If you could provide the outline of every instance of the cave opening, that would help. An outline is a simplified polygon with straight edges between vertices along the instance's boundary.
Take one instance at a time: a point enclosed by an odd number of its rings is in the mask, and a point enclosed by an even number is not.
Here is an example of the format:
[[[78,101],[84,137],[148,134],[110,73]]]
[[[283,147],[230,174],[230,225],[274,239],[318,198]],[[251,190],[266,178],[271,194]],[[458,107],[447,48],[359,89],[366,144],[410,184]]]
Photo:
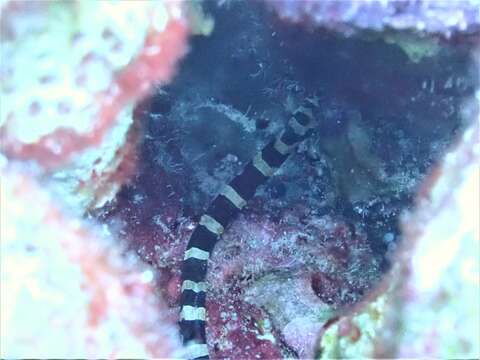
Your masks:
[[[220,190],[222,184],[228,183],[259,150],[282,131],[292,112],[305,97],[318,99],[318,123],[313,133],[287,161],[277,174],[261,188],[232,231],[238,235],[245,227],[253,233],[238,242],[256,241],[254,232],[268,227],[263,220],[297,232],[296,246],[280,244],[277,250],[296,265],[289,267],[271,261],[257,272],[245,265],[240,273],[222,277],[212,274],[213,291],[221,292],[222,286],[261,296],[267,288],[282,291],[279,282],[294,277],[306,268],[311,274],[311,287],[327,303],[338,307],[355,303],[367,292],[390,266],[390,255],[400,242],[399,216],[409,208],[421,182],[465,126],[461,116],[464,100],[472,95],[478,81],[471,62],[469,46],[445,44],[424,38],[414,51],[406,46],[407,38],[391,34],[364,33],[347,37],[325,30],[284,23],[260,3],[236,2],[220,5],[216,2],[206,2],[206,12],[215,19],[215,28],[210,36],[194,36],[188,54],[181,64],[177,76],[172,83],[155,91],[135,111],[145,130],[136,177],[118,194],[116,202],[103,212],[103,221],[119,223],[128,244],[146,261],[170,277],[177,275],[183,248],[192,226]],[[250,254],[236,244],[226,244],[209,271],[225,272],[223,262]],[[316,243],[334,260],[319,260],[314,250]],[[367,275],[358,273],[356,256],[362,257],[362,267],[372,266]],[[345,275],[357,278],[352,287],[340,287],[346,283]],[[265,307],[270,316],[278,304]],[[275,327],[283,320],[273,319]],[[325,223],[335,229],[327,231]],[[429,52],[434,42],[435,53]],[[365,243],[370,248],[363,252]],[[373,258],[365,260],[366,253]]]

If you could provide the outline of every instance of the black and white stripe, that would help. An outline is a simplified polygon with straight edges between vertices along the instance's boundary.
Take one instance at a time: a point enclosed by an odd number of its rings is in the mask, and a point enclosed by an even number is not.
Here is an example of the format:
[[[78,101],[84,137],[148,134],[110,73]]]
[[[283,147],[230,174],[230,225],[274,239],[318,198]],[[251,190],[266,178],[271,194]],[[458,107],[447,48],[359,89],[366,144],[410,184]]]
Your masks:
[[[282,135],[262,149],[245,167],[242,172],[232,180],[230,184],[226,185],[210,205],[192,234],[185,252],[182,271],[182,286],[180,320],[180,331],[187,349],[188,357],[194,359],[208,359],[208,351],[205,332],[206,318],[205,302],[207,287],[205,280],[207,272],[207,264],[210,254],[219,238],[230,223],[254,195],[258,187],[264,183],[285,161],[298,143],[306,138],[313,124],[313,116],[310,108],[301,107],[295,111]]]

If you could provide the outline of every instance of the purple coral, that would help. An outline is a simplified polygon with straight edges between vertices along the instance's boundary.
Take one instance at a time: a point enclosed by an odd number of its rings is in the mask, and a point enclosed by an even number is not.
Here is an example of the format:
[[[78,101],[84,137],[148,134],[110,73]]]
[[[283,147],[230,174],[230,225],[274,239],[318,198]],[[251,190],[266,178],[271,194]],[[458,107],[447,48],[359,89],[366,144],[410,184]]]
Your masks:
[[[382,31],[389,28],[399,30],[407,29],[442,34],[449,37],[454,32],[471,33],[480,29],[480,13],[478,0],[463,0],[457,1],[439,0],[409,0],[393,1],[375,0],[371,1],[345,0],[340,1],[276,0],[267,2],[278,14],[282,18],[294,22],[302,23],[306,22],[311,24],[342,32],[348,35],[360,30],[367,30]]]

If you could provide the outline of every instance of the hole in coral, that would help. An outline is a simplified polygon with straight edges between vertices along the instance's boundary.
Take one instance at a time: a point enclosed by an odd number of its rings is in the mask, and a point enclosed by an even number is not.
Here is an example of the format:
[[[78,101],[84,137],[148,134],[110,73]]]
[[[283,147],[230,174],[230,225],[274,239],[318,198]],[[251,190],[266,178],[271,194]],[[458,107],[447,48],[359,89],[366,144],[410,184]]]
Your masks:
[[[119,193],[116,207],[109,214],[110,219],[121,219],[128,243],[143,257],[160,269],[178,272],[182,251],[194,225],[193,219],[198,218],[225,184],[238,174],[256,152],[281,133],[298,104],[307,97],[318,99],[317,124],[311,137],[302,144],[269,183],[258,189],[256,196],[243,211],[234,234],[229,239],[228,228],[223,240],[240,244],[233,257],[219,244],[214,252],[212,269],[228,276],[214,276],[217,301],[235,279],[249,287],[235,293],[252,292],[258,299],[267,296],[264,306],[279,312],[271,317],[282,320],[289,315],[280,301],[286,292],[294,293],[294,288],[265,295],[267,289],[285,289],[285,279],[293,279],[307,268],[306,282],[322,303],[335,307],[354,303],[363,297],[389,268],[389,253],[399,245],[399,216],[410,207],[419,185],[464,126],[460,110],[465,99],[472,95],[478,80],[472,73],[469,46],[448,43],[436,54],[413,62],[399,44],[391,44],[378,37],[358,36],[342,37],[322,29],[307,31],[300,26],[284,24],[257,4],[233,2],[223,8],[208,2],[216,27],[210,37],[195,37],[175,79],[168,87],[156,91],[137,114],[146,126],[136,178]],[[273,240],[288,241],[288,231],[297,232],[284,254]],[[246,279],[242,268],[251,265],[256,272]],[[325,239],[333,241],[327,255],[322,250]],[[331,273],[322,270],[335,266],[341,270]],[[275,280],[263,287],[269,275]],[[273,237],[278,228],[284,236]],[[372,265],[358,270],[359,263]],[[141,193],[143,201],[136,201]]]

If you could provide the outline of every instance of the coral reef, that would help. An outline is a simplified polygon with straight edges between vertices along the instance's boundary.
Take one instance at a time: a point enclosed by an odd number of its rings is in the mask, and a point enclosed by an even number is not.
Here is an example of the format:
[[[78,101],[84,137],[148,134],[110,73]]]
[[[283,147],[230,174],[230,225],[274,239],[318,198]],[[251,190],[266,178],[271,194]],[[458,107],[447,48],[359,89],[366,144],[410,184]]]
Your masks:
[[[132,106],[158,82],[166,83],[171,79],[175,70],[175,61],[186,52],[185,42],[188,29],[179,3],[143,2],[137,4],[126,2],[119,4],[108,1],[97,4],[89,2],[12,1],[5,4],[1,15],[2,37],[2,103],[0,121],[0,133],[3,152],[11,159],[34,160],[42,167],[47,168],[72,206],[83,210],[88,207],[102,206],[107,200],[111,200],[121,185],[131,173],[133,149],[128,143],[134,145],[132,130]]]
[[[341,317],[327,326],[320,339],[318,358],[323,359],[330,359],[334,358],[351,359],[361,357],[375,357],[375,345],[381,330],[385,323],[386,303],[386,295],[370,300],[365,302],[360,311]]]
[[[480,116],[478,110],[480,102],[479,93],[472,101],[476,109],[470,116],[473,121],[454,147],[448,152],[441,163],[433,170],[416,199],[416,208],[403,216],[402,223],[404,239],[398,250],[394,254],[393,269],[386,275],[381,286],[365,300],[358,304],[352,313],[339,319],[338,323],[328,328],[321,340],[321,358],[354,358],[360,356],[380,358],[416,358],[422,356],[456,358],[476,358],[480,355],[479,328],[480,310],[480,290],[478,256],[480,252]]]
[[[480,316],[480,269],[478,259],[480,246],[480,116],[477,112],[470,127],[465,131],[454,148],[445,155],[444,159],[431,175],[418,195],[416,209],[402,218],[404,241],[397,255],[401,260],[396,262],[398,268],[394,270],[392,276],[395,280],[396,288],[393,294],[392,309],[388,310],[387,328],[393,336],[379,339],[376,352],[381,356],[416,357],[420,356],[472,358],[480,356],[480,326],[478,320]],[[480,106],[480,93],[477,93],[476,102]]]
[[[478,2],[392,1],[281,1],[270,2],[222,1],[190,4],[178,1],[104,2],[44,2],[10,1],[2,4],[1,27],[2,50],[0,130],[1,152],[1,357],[180,357],[184,354],[176,328],[180,291],[180,267],[185,247],[199,217],[224,184],[229,182],[259,150],[282,131],[292,110],[308,97],[319,104],[319,117],[313,133],[258,193],[227,230],[209,260],[207,307],[207,340],[212,358],[283,358],[434,357],[478,357],[478,250],[479,66],[472,58],[479,35]]]
[[[103,357],[107,358],[128,357],[173,357],[180,353],[180,343],[176,331],[175,316],[170,315],[165,303],[155,296],[154,272],[140,263],[136,257],[125,255],[107,230],[69,215],[69,211],[59,206],[46,189],[42,189],[30,174],[16,168],[3,168],[1,174],[2,178],[1,207],[2,211],[1,246],[1,337],[0,354],[6,358],[41,357],[67,358],[72,357]]]
[[[209,309],[224,303],[233,293],[237,293],[237,298],[253,306],[263,308],[269,315],[268,320],[277,333],[270,335],[269,341],[280,345],[282,338],[299,356],[308,358],[313,356],[317,332],[297,334],[298,326],[320,329],[329,319],[336,316],[341,309],[358,301],[379,276],[379,260],[374,257],[365,237],[353,236],[343,222],[331,217],[305,213],[305,209],[298,208],[280,215],[280,219],[266,219],[262,216],[254,216],[242,217],[232,225],[223,243],[219,243],[211,263],[211,270],[208,280],[212,293],[211,302],[206,304]],[[228,341],[228,336],[216,334],[209,339],[213,349],[219,347],[225,350],[229,345],[240,357],[251,357],[246,349],[243,356],[241,350],[250,347],[250,343]],[[227,317],[243,317],[242,312],[235,309],[224,311]],[[214,353],[218,357],[224,357],[226,352]],[[262,319],[254,316],[255,322],[260,323]],[[228,334],[228,323],[223,331]],[[300,338],[303,343],[298,344]]]
[[[141,265],[138,260],[122,250],[117,237],[98,224],[81,218],[88,208],[100,206],[111,199],[134,172],[137,146],[141,133],[132,116],[133,105],[147,94],[153,85],[170,81],[175,71],[176,61],[185,53],[188,27],[182,4],[156,2],[126,3],[102,2],[9,1],[1,3],[1,91],[0,124],[2,192],[1,197],[1,357],[169,357],[181,355],[174,317],[155,293],[155,273]]]
[[[480,24],[480,14],[478,10],[479,4],[478,0],[441,1],[433,0],[419,0],[385,1],[381,0],[365,1],[312,1],[279,0],[266,2],[283,18],[290,21],[303,23],[307,22],[317,26],[325,27],[348,35],[358,31],[366,30],[380,31],[388,29],[403,30],[414,30],[418,32],[437,33],[450,37],[454,32],[461,32],[463,36],[478,31]]]
[[[476,0],[439,1],[435,0],[380,0],[358,1],[354,0],[330,1],[280,0],[276,1],[266,1],[269,7],[283,20],[309,27],[326,29],[340,33],[345,37],[358,36],[367,39],[382,39],[386,42],[396,44],[412,61],[417,62],[424,57],[432,56],[437,53],[446,39],[467,43],[474,45],[477,41],[477,35],[480,28],[480,2]]]
[[[427,170],[439,159],[452,137],[465,127],[461,112],[464,98],[473,92],[478,80],[470,61],[469,47],[444,47],[436,54],[412,61],[394,44],[357,39],[339,40],[323,32],[309,33],[279,24],[267,28],[262,20],[266,15],[238,2],[215,10],[216,28],[209,39],[193,39],[192,49],[175,81],[157,93],[137,111],[147,124],[137,179],[119,194],[116,206],[104,208],[103,220],[121,228],[133,249],[171,279],[162,285],[173,306],[178,302],[179,270],[183,252],[196,220],[224,184],[228,183],[250,158],[285,126],[286,112],[314,89],[319,99],[321,112],[317,131],[264,187],[259,190],[255,199],[228,230],[216,248],[210,261],[207,334],[211,355],[215,357],[295,356],[312,357],[319,348],[327,358],[334,350],[317,342],[322,333],[335,344],[336,336],[329,335],[338,327],[357,342],[347,352],[372,354],[377,329],[383,324],[385,297],[371,304],[369,313],[360,311],[356,304],[370,301],[378,280],[389,267],[400,237],[397,221],[402,210],[408,206]],[[358,319],[336,323],[336,319],[348,316],[358,311]],[[216,64],[215,71],[205,71],[213,60]],[[221,60],[211,54],[232,54]],[[306,51],[313,48],[325,49],[318,53]],[[231,20],[230,11],[235,11],[236,21]],[[428,121],[434,115],[435,123]]]

